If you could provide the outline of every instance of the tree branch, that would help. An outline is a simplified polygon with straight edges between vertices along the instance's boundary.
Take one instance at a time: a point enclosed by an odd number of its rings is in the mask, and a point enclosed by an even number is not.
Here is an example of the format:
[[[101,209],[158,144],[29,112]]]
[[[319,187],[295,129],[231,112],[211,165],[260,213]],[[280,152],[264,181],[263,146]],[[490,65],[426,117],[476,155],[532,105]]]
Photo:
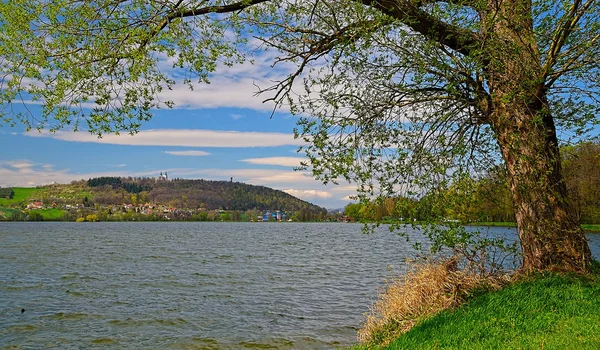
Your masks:
[[[180,9],[176,8],[183,2],[181,0],[177,2],[173,8],[174,11],[170,12],[157,27],[152,30],[148,37],[140,46],[141,48],[147,45],[149,41],[164,29],[169,23],[171,21],[177,18],[193,17],[211,13],[229,13],[243,10],[254,5],[271,1],[272,0],[244,0],[234,3],[226,5],[218,5],[186,9]]]
[[[585,4],[581,5],[581,0],[575,0],[569,12],[568,11],[560,21],[561,25],[558,25],[553,37],[547,56],[548,58],[543,68],[544,77],[548,76],[552,70],[552,66],[557,62],[561,51],[569,36],[575,29],[577,24],[587,10],[591,7],[595,0],[588,0]]]
[[[446,46],[466,56],[472,56],[474,48],[478,47],[480,43],[476,33],[459,27],[448,24],[420,9],[419,6],[424,3],[420,1],[413,2],[405,0],[357,0],[366,5],[370,6],[395,19],[400,21],[414,30],[428,38]]]

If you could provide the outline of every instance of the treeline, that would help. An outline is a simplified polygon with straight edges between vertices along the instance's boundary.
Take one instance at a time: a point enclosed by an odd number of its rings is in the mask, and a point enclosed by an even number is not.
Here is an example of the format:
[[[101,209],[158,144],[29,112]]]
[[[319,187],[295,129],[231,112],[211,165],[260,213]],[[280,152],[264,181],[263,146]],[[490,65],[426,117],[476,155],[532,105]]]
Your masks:
[[[465,178],[444,189],[438,189],[419,199],[403,198],[381,198],[368,203],[349,204],[345,209],[345,215],[359,221],[381,221],[387,218],[395,220],[402,218],[407,221],[446,220],[457,220],[461,222],[515,222],[511,197],[508,187],[507,173],[504,167],[499,166],[491,169],[483,176],[476,179]],[[563,160],[562,164],[566,186],[572,202],[572,209],[576,211],[581,224],[600,224],[600,145],[596,143],[583,143],[578,145],[561,148]]]
[[[100,187],[109,186],[114,189],[122,189],[129,193],[139,193],[143,191],[149,191],[153,188],[148,184],[142,185],[136,182],[129,181],[124,183],[121,178],[117,177],[100,177],[98,178],[92,178],[87,181],[87,185],[90,187]]]
[[[326,215],[326,209],[320,207],[299,199],[284,192],[266,187],[250,185],[238,182],[224,181],[194,180],[176,179],[168,181],[160,181],[150,178],[132,178],[104,177],[100,178],[89,179],[87,183],[93,193],[93,202],[97,204],[106,205],[128,203],[135,205],[149,203],[164,205],[176,208],[199,209],[213,210],[218,209],[238,211],[246,211],[252,209],[263,211],[268,210],[279,210],[302,213],[302,216],[322,216]]]

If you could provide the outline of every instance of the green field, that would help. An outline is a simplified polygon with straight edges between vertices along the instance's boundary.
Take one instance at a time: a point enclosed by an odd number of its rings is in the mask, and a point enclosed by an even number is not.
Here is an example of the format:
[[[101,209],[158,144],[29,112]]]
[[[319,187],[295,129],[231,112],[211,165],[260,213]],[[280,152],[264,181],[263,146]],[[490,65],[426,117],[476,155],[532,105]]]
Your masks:
[[[581,225],[584,230],[588,232],[600,232],[600,225],[588,224],[583,224]]]
[[[21,212],[19,209],[7,208],[0,207],[0,211],[1,215],[0,214],[0,219],[10,219],[13,215],[13,214]]]
[[[356,348],[415,349],[600,349],[600,275],[596,274],[588,277],[565,275],[547,274],[527,278],[523,281],[507,287],[497,292],[490,292],[475,297],[468,303],[453,311],[445,311],[420,323],[386,347],[380,347],[375,344]]]
[[[37,193],[42,192],[43,190],[36,188],[14,187],[13,189],[14,193],[14,197],[12,199],[0,198],[0,207],[17,207],[23,204],[27,204],[30,197],[33,197]]]
[[[64,211],[54,208],[50,208],[52,209],[45,209],[33,210],[33,212],[38,212],[45,218],[43,219],[49,221],[60,220],[64,214]]]

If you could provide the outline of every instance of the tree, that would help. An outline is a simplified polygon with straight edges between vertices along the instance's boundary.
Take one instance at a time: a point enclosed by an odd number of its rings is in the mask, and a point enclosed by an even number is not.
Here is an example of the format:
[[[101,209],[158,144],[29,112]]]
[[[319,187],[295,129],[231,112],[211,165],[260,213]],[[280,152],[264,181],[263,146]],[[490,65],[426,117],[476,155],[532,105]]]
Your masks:
[[[28,221],[44,221],[44,218],[42,214],[38,212],[34,211],[30,211],[28,215]]]
[[[524,270],[552,269],[586,271],[592,256],[568,197],[561,169],[558,135],[587,136],[599,111],[600,9],[596,0],[507,0],[501,1],[479,0],[317,0],[165,1],[139,2],[111,0],[75,3],[64,0],[43,2],[27,1],[0,3],[0,67],[4,74],[0,102],[5,123],[23,122],[28,128],[58,129],[69,125],[98,134],[122,131],[135,132],[140,124],[151,117],[151,109],[173,105],[160,99],[160,91],[176,82],[160,69],[159,61],[168,56],[178,68],[206,83],[219,62],[231,64],[244,60],[246,43],[251,35],[283,53],[275,61],[296,63],[297,70],[273,86],[261,90],[277,106],[288,102],[293,112],[302,114],[296,135],[309,143],[304,149],[315,177],[327,183],[342,178],[356,182],[364,199],[401,193],[409,197],[436,198],[428,193],[449,186],[455,180],[497,164],[500,158],[506,165],[523,254]],[[10,103],[29,99],[41,102],[43,114],[11,113]],[[295,89],[301,79],[305,89]]]
[[[595,224],[600,223],[600,144],[590,143],[583,143],[574,147],[569,147],[565,149],[563,153],[566,184],[574,204],[574,208],[578,216],[581,223]]]

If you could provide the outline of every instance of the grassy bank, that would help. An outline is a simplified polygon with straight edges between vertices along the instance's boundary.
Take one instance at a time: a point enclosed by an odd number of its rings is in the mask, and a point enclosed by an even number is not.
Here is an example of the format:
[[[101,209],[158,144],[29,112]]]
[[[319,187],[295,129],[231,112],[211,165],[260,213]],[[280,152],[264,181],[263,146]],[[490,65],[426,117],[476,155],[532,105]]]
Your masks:
[[[589,232],[600,232],[600,225],[588,224],[583,224],[581,225],[584,230],[584,231]]]
[[[531,277],[495,292],[488,292],[474,297],[467,303],[455,310],[444,311],[420,323],[386,347],[380,347],[375,344],[358,348],[415,349],[600,349],[600,275],[596,274],[590,277],[568,276],[550,274]]]

